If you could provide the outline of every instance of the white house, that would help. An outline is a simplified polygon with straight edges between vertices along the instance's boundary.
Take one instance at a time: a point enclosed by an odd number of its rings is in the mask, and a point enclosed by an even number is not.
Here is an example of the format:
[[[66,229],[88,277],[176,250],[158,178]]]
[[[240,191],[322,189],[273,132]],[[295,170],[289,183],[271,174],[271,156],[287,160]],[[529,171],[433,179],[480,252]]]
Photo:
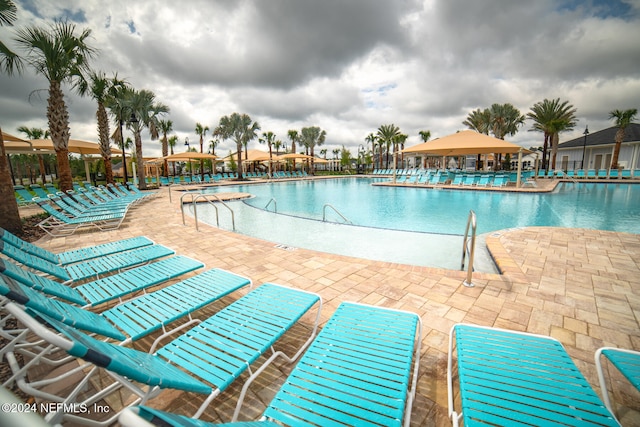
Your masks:
[[[568,170],[581,169],[609,169],[615,145],[615,137],[618,127],[611,127],[606,129],[585,135],[559,144],[556,160],[556,169]],[[621,146],[618,162],[620,168],[633,170],[640,169],[640,124],[633,123],[625,128],[625,137]]]

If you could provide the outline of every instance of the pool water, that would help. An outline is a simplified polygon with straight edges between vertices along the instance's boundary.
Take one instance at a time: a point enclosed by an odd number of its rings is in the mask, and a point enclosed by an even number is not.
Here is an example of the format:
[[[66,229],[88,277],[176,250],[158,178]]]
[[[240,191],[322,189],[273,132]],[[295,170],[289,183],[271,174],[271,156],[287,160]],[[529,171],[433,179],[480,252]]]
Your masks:
[[[205,190],[216,192],[238,191],[250,193],[256,197],[233,204],[238,232],[282,244],[371,259],[448,268],[460,268],[461,245],[470,210],[474,210],[477,218],[477,233],[482,234],[504,229],[528,226],[551,226],[585,228],[640,233],[640,185],[628,184],[562,183],[551,193],[527,193],[372,186],[372,182],[381,179],[350,178],[295,181],[216,187]],[[215,213],[201,214],[199,209],[198,215],[204,221],[215,224]],[[221,218],[221,227],[231,229],[230,222]],[[492,270],[486,264],[475,268],[484,271]],[[327,222],[322,221],[324,214]]]

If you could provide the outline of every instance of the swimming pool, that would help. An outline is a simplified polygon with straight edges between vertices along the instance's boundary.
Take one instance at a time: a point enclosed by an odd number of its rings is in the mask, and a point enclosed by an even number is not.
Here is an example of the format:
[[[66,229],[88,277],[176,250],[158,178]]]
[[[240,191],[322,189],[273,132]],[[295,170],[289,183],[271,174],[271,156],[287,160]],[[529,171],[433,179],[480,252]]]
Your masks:
[[[288,245],[374,259],[447,268],[459,268],[462,237],[470,210],[475,210],[479,234],[505,229],[529,226],[551,226],[585,228],[640,233],[640,185],[628,184],[563,183],[552,193],[528,193],[376,186],[370,185],[377,179],[359,178],[342,178],[214,187],[205,191],[220,192],[237,191],[251,193],[254,197],[235,205],[237,232]],[[215,224],[214,213],[202,214],[198,213],[203,220]],[[322,222],[324,212],[330,223]],[[353,225],[345,225],[341,215]]]

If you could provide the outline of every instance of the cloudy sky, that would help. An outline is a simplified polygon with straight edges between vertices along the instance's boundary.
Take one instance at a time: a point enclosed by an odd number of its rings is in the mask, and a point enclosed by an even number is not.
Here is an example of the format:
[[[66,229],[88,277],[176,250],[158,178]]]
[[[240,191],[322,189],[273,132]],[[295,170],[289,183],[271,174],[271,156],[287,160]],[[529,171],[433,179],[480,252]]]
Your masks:
[[[112,0],[18,0],[18,26],[43,25],[64,18],[92,31],[92,43],[100,52],[93,62],[94,68],[125,78],[137,89],[150,89],[171,111],[169,116],[181,141],[196,142],[195,122],[214,128],[222,116],[237,112],[249,114],[260,126],[288,144],[287,130],[316,125],[327,131],[326,148],[330,151],[343,145],[355,153],[366,136],[384,124],[395,124],[408,136],[407,147],[419,142],[419,130],[430,130],[433,139],[464,129],[462,122],[472,110],[496,103],[513,103],[524,115],[543,98],[567,100],[577,108],[577,129],[561,136],[561,141],[582,135],[586,124],[592,132],[611,126],[608,114],[613,109],[640,108],[640,0],[232,0],[134,1]],[[29,72],[17,77],[0,76],[0,123],[4,131],[16,134],[18,125],[46,128],[46,80]],[[80,98],[66,88],[72,138],[97,141],[95,105],[89,98]],[[542,135],[530,131],[530,120],[511,141],[527,147],[541,145]],[[145,156],[160,155],[160,144],[143,134]],[[0,28],[0,39],[11,46],[13,28]],[[219,146],[224,154],[234,147],[228,140]],[[249,148],[266,148],[253,141]]]

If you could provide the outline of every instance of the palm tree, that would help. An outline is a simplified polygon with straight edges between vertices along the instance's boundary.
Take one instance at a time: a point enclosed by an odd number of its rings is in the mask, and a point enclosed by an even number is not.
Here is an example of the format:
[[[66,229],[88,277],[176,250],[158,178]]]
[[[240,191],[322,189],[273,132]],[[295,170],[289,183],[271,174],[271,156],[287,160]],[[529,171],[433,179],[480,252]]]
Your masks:
[[[242,165],[242,152],[243,144],[246,144],[257,136],[257,131],[261,129],[257,122],[253,122],[248,114],[240,114],[235,112],[228,116],[223,116],[220,120],[218,127],[217,126],[216,131],[223,139],[233,139],[237,147],[237,155],[238,159],[237,164],[238,176],[238,180],[243,180]]]
[[[273,132],[269,131],[267,132],[263,132],[262,137],[263,138],[259,138],[259,143],[263,144],[264,143],[268,144],[269,154],[269,158],[268,171],[270,177],[272,173],[272,144],[274,143],[275,139],[275,135]]]
[[[527,114],[528,118],[532,119],[535,122],[530,130],[544,133],[543,155],[542,164],[545,169],[547,165],[547,151],[550,144],[552,148],[552,169],[555,169],[555,158],[557,151],[558,132],[575,127],[575,117],[576,109],[567,101],[561,102],[560,98],[552,100],[546,99],[535,104]]]
[[[163,135],[161,139],[162,147],[162,156],[164,157],[168,156],[168,141],[167,136],[173,129],[173,121],[163,119],[158,121],[158,129]],[[168,177],[168,162],[165,158],[163,169],[163,176]]]
[[[111,159],[110,134],[108,114],[105,106],[108,102],[109,97],[116,96],[119,88],[126,86],[125,81],[118,79],[117,74],[112,78],[108,78],[104,72],[98,72],[92,71],[89,75],[89,80],[80,80],[79,91],[82,95],[89,93],[92,98],[96,101],[98,105],[96,113],[101,155],[104,161],[106,183],[114,183]]]
[[[195,132],[198,136],[199,134],[200,152],[201,153],[203,153],[204,142],[204,138],[209,130],[209,126],[204,126],[200,123],[198,122],[196,123]],[[201,178],[204,180],[204,161],[202,158],[200,161]]]
[[[43,75],[49,83],[47,113],[49,129],[56,153],[61,191],[72,189],[72,178],[69,160],[68,142],[70,133],[69,126],[69,116],[62,89],[62,85],[67,83],[77,88],[78,82],[83,80],[85,75],[90,71],[88,61],[97,51],[86,43],[91,34],[91,29],[84,29],[79,35],[75,35],[76,25],[65,22],[56,22],[47,29],[35,26],[19,29],[16,33],[16,42],[25,52],[24,61],[39,74]]]
[[[431,137],[431,131],[429,130],[422,130],[418,132],[418,133],[420,137],[423,142],[428,142]]]
[[[209,147],[211,150],[211,154],[215,156],[215,149],[219,144],[220,142],[218,138],[214,138],[210,140],[209,141]],[[217,173],[216,164],[216,159],[212,159],[212,173],[215,174]]]
[[[609,115],[609,119],[614,119],[615,125],[618,129],[615,136],[615,145],[610,168],[613,169],[618,169],[618,159],[621,145],[625,137],[625,128],[635,120],[638,110],[634,107],[633,109],[621,110],[617,109],[610,112]]]
[[[395,144],[396,138],[401,134],[399,127],[393,124],[388,125],[382,125],[378,128],[376,136],[382,145],[383,143],[386,150],[386,167],[389,168],[389,152],[392,144]]]
[[[462,122],[462,124],[475,131],[482,134],[488,135],[491,124],[491,113],[489,109],[479,110],[481,109],[476,109],[468,115],[466,120]]]
[[[17,202],[14,192],[8,160],[3,140],[1,128],[0,129],[0,201],[0,226],[10,232],[16,234],[22,234],[23,230]],[[16,54],[6,47],[6,45],[0,40],[0,65],[5,73],[11,75],[15,72],[22,72],[22,64],[19,58]],[[14,3],[9,0],[0,1],[0,25],[7,25],[11,26],[17,18],[17,9]]]
[[[170,154],[173,155],[174,153],[174,148],[176,145],[178,141],[178,137],[176,135],[172,135],[172,136],[168,138],[167,143],[170,150]],[[173,163],[173,176],[175,176],[175,162],[171,162]],[[165,164],[167,163],[165,160]]]
[[[17,128],[18,132],[23,132],[27,137],[27,138],[32,140],[35,139],[48,138],[49,134],[48,132],[40,128],[29,128],[25,126],[21,126]],[[42,154],[36,155],[38,159],[41,178],[43,183],[46,181],[46,175],[44,162],[44,158]]]
[[[377,139],[375,134],[371,133],[370,133],[364,138],[368,148],[369,143],[370,145],[371,143],[371,153],[375,153],[375,147]]]
[[[296,130],[288,130],[288,136],[291,141],[291,152],[294,153],[296,152],[296,143],[300,142],[300,135],[298,131]],[[293,170],[296,170],[296,162],[295,157],[292,161],[293,166]]]
[[[125,101],[132,114],[135,119],[127,123],[128,128],[132,129],[134,135],[137,161],[136,166],[138,172],[139,188],[143,190],[146,189],[145,171],[142,150],[142,143],[141,132],[146,127],[149,131],[152,140],[158,139],[159,116],[169,112],[169,107],[161,103],[156,102],[154,93],[148,90],[138,90],[129,89],[125,95]]]
[[[509,103],[503,104],[494,103],[489,109],[490,115],[490,124],[489,129],[495,138],[503,140],[506,135],[514,135],[518,132],[518,127],[524,124],[525,116],[521,114],[519,110]],[[502,162],[502,154],[497,154],[494,168],[498,170]]]
[[[310,168],[310,173],[314,173],[314,163],[313,159],[314,155],[314,150],[316,146],[321,146],[325,142],[326,136],[326,131],[322,130],[318,126],[308,127],[302,128],[301,133],[301,139],[304,145],[309,148],[309,152],[311,157]]]

